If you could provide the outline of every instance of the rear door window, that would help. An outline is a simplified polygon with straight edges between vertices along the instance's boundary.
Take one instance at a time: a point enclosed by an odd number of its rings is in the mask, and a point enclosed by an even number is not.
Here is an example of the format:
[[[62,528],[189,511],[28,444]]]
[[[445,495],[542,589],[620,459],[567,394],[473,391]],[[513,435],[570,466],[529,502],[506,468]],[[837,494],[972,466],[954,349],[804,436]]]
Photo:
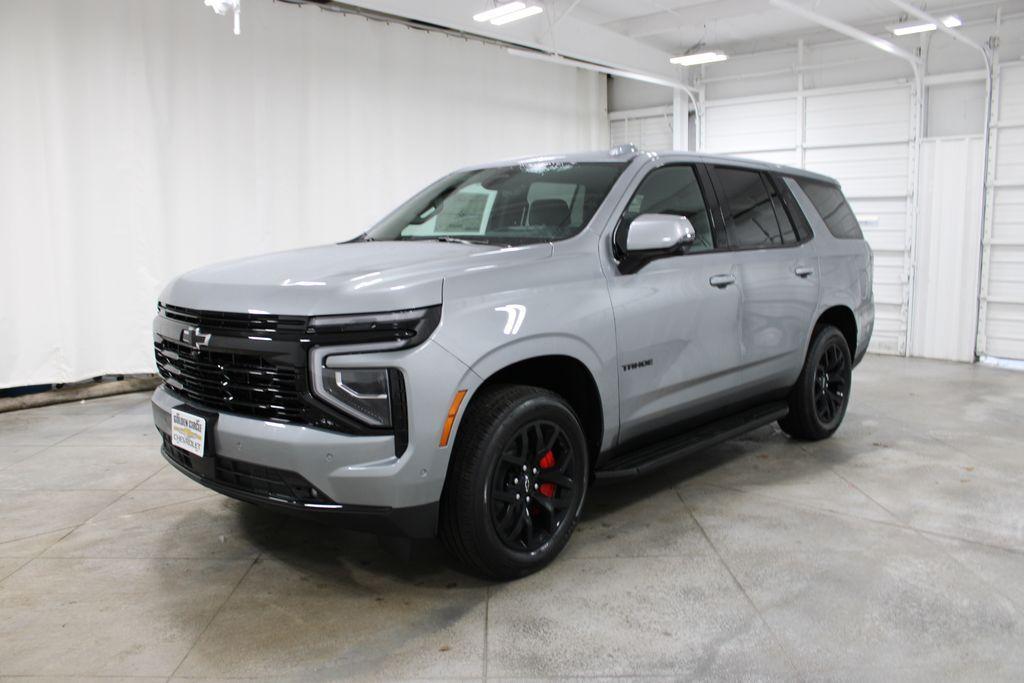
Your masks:
[[[727,230],[732,248],[752,248],[782,245],[783,239],[773,201],[762,174],[756,170],[716,166],[714,170],[718,180],[724,212],[727,218]]]
[[[863,239],[863,235],[856,217],[838,186],[821,181],[798,177],[794,177],[795,181],[801,188],[810,200],[833,236],[842,239]]]

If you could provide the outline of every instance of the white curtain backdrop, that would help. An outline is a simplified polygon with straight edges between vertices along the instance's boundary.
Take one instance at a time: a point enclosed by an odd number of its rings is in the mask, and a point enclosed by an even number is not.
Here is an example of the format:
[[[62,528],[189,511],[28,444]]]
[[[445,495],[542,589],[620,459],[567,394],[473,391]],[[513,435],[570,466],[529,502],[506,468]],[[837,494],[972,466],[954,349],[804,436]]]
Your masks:
[[[173,275],[206,263],[283,248],[341,240],[353,236],[421,186],[457,166],[496,158],[603,147],[608,137],[604,78],[596,74],[511,56],[497,47],[265,0],[244,1],[241,37],[232,36],[230,17],[218,17],[199,0],[1,0],[0,15],[0,387],[78,380],[105,373],[154,372],[149,328],[160,289]]]

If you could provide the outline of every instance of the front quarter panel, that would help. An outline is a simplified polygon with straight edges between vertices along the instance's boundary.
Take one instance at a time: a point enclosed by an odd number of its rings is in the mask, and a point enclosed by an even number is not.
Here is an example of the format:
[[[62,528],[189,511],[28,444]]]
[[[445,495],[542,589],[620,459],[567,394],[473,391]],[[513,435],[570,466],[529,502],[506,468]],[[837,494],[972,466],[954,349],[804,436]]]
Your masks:
[[[562,243],[550,259],[490,272],[464,273],[445,279],[443,320],[433,339],[472,369],[474,373],[485,380],[496,372],[517,362],[538,356],[565,355],[583,362],[594,378],[602,402],[604,418],[603,448],[610,447],[618,426],[618,394],[614,324],[605,280],[596,256],[596,246],[585,238],[574,244]]]

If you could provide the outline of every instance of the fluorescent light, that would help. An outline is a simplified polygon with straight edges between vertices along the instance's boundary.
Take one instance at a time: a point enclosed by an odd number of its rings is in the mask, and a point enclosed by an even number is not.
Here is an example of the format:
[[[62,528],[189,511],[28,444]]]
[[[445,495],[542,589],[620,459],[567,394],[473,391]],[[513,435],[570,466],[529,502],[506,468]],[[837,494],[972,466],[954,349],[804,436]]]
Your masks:
[[[525,3],[517,0],[513,2],[509,2],[495,6],[494,8],[475,14],[472,18],[478,22],[485,22],[522,9],[526,7]]]
[[[937,30],[936,24],[929,22],[918,22],[898,25],[891,28],[892,33],[897,36],[902,36],[933,31]],[[943,25],[947,28],[956,28],[962,25],[962,20],[957,16],[953,15],[949,15],[941,19]]]
[[[669,63],[685,66],[689,66],[717,62],[726,60],[729,57],[723,53],[713,52],[707,52],[685,55],[671,58]]]
[[[938,27],[933,23],[916,23],[914,24],[906,24],[898,26],[892,28],[892,33],[897,36],[902,36],[926,32],[935,31]]]
[[[531,5],[513,12],[504,14],[491,20],[491,25],[499,26],[532,16],[543,12],[543,7],[536,5]]]

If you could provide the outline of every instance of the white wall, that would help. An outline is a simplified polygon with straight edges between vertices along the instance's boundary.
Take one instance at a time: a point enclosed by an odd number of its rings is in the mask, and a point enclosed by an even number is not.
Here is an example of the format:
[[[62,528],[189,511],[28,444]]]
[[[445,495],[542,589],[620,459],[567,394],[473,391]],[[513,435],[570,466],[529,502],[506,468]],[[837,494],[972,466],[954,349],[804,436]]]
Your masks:
[[[587,72],[513,57],[496,47],[264,0],[244,2],[242,37],[231,36],[229,19],[217,17],[198,0],[34,0],[0,3],[0,329],[5,330],[0,365],[0,387],[76,380],[100,374],[153,371],[149,326],[161,286],[177,272],[225,258],[352,237],[423,184],[455,167],[494,158],[604,147],[608,143],[605,77]]]
[[[856,42],[842,41],[805,48],[802,64],[815,67],[796,72],[797,48],[740,57],[701,69],[707,99],[702,149],[743,155],[818,170],[839,179],[862,221],[865,233],[875,252],[876,325],[872,351],[973,360],[975,323],[978,317],[977,352],[1001,357],[1024,358],[1024,194],[1021,190],[1024,113],[1024,16],[1017,15],[1002,22],[998,53],[1002,65],[997,91],[989,169],[983,170],[983,147],[979,139],[984,129],[985,89],[983,80],[929,85],[921,98],[908,63]],[[927,75],[956,74],[983,69],[979,53],[937,33],[902,42],[908,48],[919,42],[927,59]],[[980,281],[978,275],[981,222],[981,183],[985,173],[991,178]],[[997,30],[994,23],[970,22],[962,31],[980,43]]]

